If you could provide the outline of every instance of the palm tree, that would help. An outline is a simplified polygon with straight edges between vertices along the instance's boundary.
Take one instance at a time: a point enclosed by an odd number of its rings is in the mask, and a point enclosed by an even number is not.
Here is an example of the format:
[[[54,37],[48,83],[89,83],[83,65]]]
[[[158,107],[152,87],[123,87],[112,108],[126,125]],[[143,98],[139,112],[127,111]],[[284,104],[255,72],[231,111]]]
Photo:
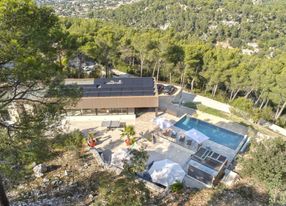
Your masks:
[[[131,142],[132,137],[136,134],[134,127],[135,126],[129,125],[127,127],[126,125],[122,131],[121,129],[121,138],[122,138],[126,137],[125,142],[128,144],[132,143]]]

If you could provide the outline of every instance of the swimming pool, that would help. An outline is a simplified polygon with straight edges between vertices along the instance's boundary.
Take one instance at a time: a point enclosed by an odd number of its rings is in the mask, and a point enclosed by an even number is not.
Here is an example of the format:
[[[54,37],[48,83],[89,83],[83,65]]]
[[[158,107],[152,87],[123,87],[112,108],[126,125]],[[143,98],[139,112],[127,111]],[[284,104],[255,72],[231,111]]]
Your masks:
[[[209,140],[210,140],[217,143],[227,147],[233,150],[236,150],[244,138],[244,136],[216,126],[200,120],[186,116],[176,122],[174,126],[175,126],[182,129],[187,131],[194,128],[195,129],[201,132],[210,138]]]

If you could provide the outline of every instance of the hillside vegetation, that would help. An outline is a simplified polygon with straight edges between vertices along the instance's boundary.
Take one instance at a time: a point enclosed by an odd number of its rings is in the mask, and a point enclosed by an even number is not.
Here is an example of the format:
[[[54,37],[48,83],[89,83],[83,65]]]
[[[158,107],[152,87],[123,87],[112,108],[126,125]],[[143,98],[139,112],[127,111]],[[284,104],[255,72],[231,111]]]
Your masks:
[[[223,96],[223,100],[232,103],[243,110],[247,110],[253,120],[257,121],[261,118],[278,123],[283,126],[285,123],[282,117],[286,106],[286,87],[285,83],[286,75],[286,57],[284,52],[272,58],[267,58],[257,55],[243,55],[239,49],[227,49],[215,46],[204,41],[193,38],[187,40],[181,37],[177,32],[171,31],[163,31],[156,29],[139,29],[122,26],[112,23],[103,22],[93,19],[63,19],[66,31],[71,35],[67,46],[73,50],[66,53],[69,57],[81,54],[93,59],[105,68],[114,68],[142,76],[153,76],[158,80],[181,84],[181,85],[190,89],[209,94],[214,98]]]
[[[159,28],[163,30],[169,29],[175,31],[185,38],[194,37],[214,43],[224,41],[228,42],[227,46],[244,48],[267,55],[271,55],[285,49],[285,44],[286,18],[285,14],[286,4],[283,0],[270,1],[232,0],[227,0],[223,1],[219,0],[144,0],[130,5],[126,5],[114,10],[106,10],[94,11],[91,16],[130,26],[134,26],[140,28]],[[245,52],[249,52],[247,49]]]

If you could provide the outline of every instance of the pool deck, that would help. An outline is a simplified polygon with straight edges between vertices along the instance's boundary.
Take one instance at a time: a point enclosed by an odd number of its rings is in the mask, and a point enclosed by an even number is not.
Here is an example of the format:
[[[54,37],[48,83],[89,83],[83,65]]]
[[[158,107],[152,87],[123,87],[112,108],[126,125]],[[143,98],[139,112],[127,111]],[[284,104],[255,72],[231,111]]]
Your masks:
[[[201,146],[205,148],[208,148],[217,153],[224,156],[228,159],[228,164],[226,165],[230,165],[235,158],[241,147],[244,142],[244,140],[242,140],[236,150],[234,150],[210,140],[207,140],[203,142]],[[196,145],[189,146],[183,143],[180,143],[179,139],[178,141],[178,136],[177,138],[173,138],[162,135],[160,135],[160,137],[166,139],[171,142],[178,145],[179,146],[191,151],[193,153],[195,152],[197,148]],[[174,126],[171,128],[179,133],[182,131],[181,129]]]
[[[125,121],[129,125],[135,125],[136,136],[138,140],[134,147],[136,148],[145,147],[149,155],[148,163],[153,161],[165,159],[169,159],[180,164],[187,172],[187,166],[191,156],[194,152],[194,151],[184,147],[185,146],[176,143],[165,138],[157,138],[155,143],[153,143],[146,138],[149,134],[156,130],[156,125],[152,122],[155,117],[155,112],[146,112],[138,117],[133,121]],[[70,124],[67,130],[72,130],[76,128],[80,129],[95,128],[96,132],[96,136],[100,143],[95,147],[102,149],[109,149],[113,153],[115,153],[123,148],[128,148],[125,143],[120,137],[121,129],[108,130],[105,128],[101,127],[101,121],[75,121]],[[203,146],[209,147],[214,151],[227,157],[231,161],[236,157],[237,152],[226,147],[215,143],[211,141],[205,141]],[[220,123],[224,122],[225,128],[234,132],[238,130],[242,131],[244,129],[242,125],[237,126],[238,129],[234,130],[225,126],[230,124],[228,121],[215,117],[213,117],[207,114],[199,114],[197,113],[195,118],[197,118],[213,124],[219,126],[221,126],[216,123]],[[207,186],[202,184],[196,180],[186,175],[185,182],[192,187],[202,188]],[[159,116],[163,117],[167,119],[173,123],[177,122],[181,118],[176,116],[169,114],[165,112],[159,112]]]
[[[164,97],[159,97],[160,99],[160,109],[165,110],[171,114],[175,115],[176,116],[181,117],[185,114],[187,114],[193,117],[204,121],[210,123],[214,125],[231,131],[242,135],[246,135],[248,131],[247,127],[236,122],[206,113],[186,107],[182,105],[172,103],[172,97],[168,97],[162,96]]]
[[[247,138],[245,135],[235,150],[232,149],[223,145],[210,140],[207,140],[202,143],[202,147],[204,147],[210,149],[215,152],[224,156],[228,159],[228,164],[226,165],[230,165],[236,157],[240,150],[242,146],[245,142]],[[182,129],[175,126],[171,127],[178,133],[182,133],[182,131],[186,131]],[[185,118],[183,117],[188,116],[188,114],[184,115],[179,119]],[[225,129],[232,131],[226,128],[224,128],[224,129]],[[193,116],[192,118],[194,118]],[[217,126],[216,124],[215,126]]]

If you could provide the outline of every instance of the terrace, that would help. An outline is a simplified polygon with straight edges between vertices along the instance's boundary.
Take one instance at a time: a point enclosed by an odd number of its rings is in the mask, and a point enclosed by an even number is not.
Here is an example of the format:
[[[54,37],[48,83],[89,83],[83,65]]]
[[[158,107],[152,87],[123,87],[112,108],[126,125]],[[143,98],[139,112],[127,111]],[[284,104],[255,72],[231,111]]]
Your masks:
[[[206,187],[210,187],[221,179],[225,170],[233,160],[239,150],[233,150],[210,140],[206,140],[201,143],[197,143],[193,139],[190,143],[186,137],[183,142],[180,137],[184,131],[180,128],[176,127],[176,123],[182,119],[166,113],[161,114],[161,118],[168,120],[171,124],[170,128],[158,129],[158,126],[154,122],[155,117],[154,112],[147,112],[138,117],[136,121],[124,122],[128,125],[134,125],[136,133],[137,141],[131,147],[137,149],[144,147],[149,155],[148,164],[159,160],[168,159],[181,165],[187,174],[184,179],[184,182],[187,186],[199,188]],[[104,151],[108,150],[113,155],[121,152],[130,147],[126,145],[124,141],[120,138],[121,130],[116,128],[107,130],[106,128],[102,126],[102,122],[92,122],[87,126],[96,128],[96,137],[98,141],[98,145],[95,147],[100,151]],[[78,125],[72,125],[76,128],[85,129],[87,128],[86,124],[79,123]],[[172,134],[172,131],[176,131],[176,134]],[[152,140],[152,136],[156,137]]]

